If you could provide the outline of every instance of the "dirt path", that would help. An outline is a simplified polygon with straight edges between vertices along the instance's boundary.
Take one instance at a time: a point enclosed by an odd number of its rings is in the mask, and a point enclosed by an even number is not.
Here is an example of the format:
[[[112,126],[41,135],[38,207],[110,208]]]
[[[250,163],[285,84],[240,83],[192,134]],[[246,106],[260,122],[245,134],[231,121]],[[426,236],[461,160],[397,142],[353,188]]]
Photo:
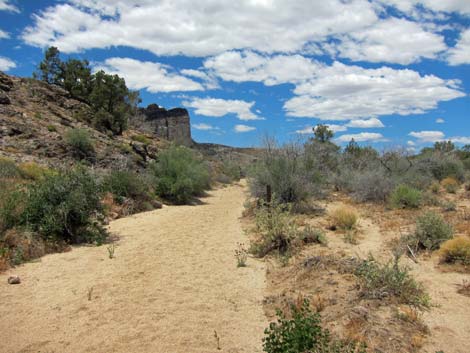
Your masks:
[[[70,252],[45,256],[40,262],[26,264],[0,276],[0,331],[3,337],[0,343],[0,352],[160,352],[164,353],[191,352],[218,352],[214,330],[220,338],[221,352],[240,353],[261,352],[261,340],[266,322],[261,303],[265,284],[265,269],[262,263],[249,259],[247,268],[237,268],[233,252],[237,243],[245,240],[239,221],[245,196],[243,186],[233,186],[211,192],[204,205],[170,207],[114,221],[109,228],[121,237],[117,244],[114,259],[109,259],[106,247],[79,247]],[[14,286],[6,284],[7,276],[13,273],[22,277],[22,284]]]

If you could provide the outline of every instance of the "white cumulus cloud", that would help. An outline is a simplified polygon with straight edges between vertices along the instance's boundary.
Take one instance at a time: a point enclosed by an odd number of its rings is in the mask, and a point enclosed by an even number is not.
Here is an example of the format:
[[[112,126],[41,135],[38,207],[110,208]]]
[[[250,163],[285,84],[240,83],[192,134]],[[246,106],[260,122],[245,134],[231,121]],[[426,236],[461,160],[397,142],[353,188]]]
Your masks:
[[[297,96],[288,100],[284,105],[288,115],[295,117],[313,117],[325,120],[351,120],[374,116],[378,116],[395,114],[402,115],[421,114],[437,107],[440,101],[446,101],[465,96],[460,87],[460,80],[445,80],[433,75],[421,75],[417,72],[409,69],[403,69],[399,70],[386,67],[375,69],[367,69],[357,66],[349,66],[335,61],[332,65],[317,72],[315,77],[296,86],[294,92]]]
[[[394,18],[391,18],[378,22],[367,28],[356,31],[344,36],[340,43],[336,47],[340,57],[347,58],[356,61],[381,62],[386,62],[397,63],[406,65],[420,60],[422,58],[435,58],[437,54],[447,48],[443,36],[427,31],[418,23],[402,19]]]
[[[242,82],[251,81],[262,82],[268,86],[286,83],[294,83],[303,81],[314,75],[321,65],[314,61],[300,55],[278,55],[272,56],[262,55],[249,51],[240,52],[238,51],[229,51],[208,59],[204,63],[205,68],[211,71],[216,75],[226,81]]]
[[[238,124],[234,126],[234,131],[238,133],[242,133],[249,132],[256,130],[256,128],[252,126],[242,125],[244,124]]]
[[[362,133],[352,134],[346,134],[342,135],[335,139],[336,141],[341,142],[348,142],[352,140],[353,139],[357,142],[380,142],[387,141],[387,140],[382,134],[378,133],[360,132]]]
[[[468,29],[462,32],[458,41],[455,46],[448,51],[447,59],[450,65],[470,64],[470,29]]]
[[[6,32],[0,29],[0,39],[7,39],[9,38],[9,34]]]
[[[201,115],[212,117],[222,117],[230,114],[234,114],[241,120],[264,120],[252,111],[255,102],[249,102],[241,100],[235,100],[215,98],[195,98],[183,102],[183,105],[195,109],[195,113]]]
[[[0,0],[0,11],[4,11],[19,12],[19,10],[15,5],[11,4],[11,1],[7,0]]]
[[[197,130],[207,131],[212,130],[219,130],[219,128],[217,127],[215,127],[209,124],[203,123],[199,123],[195,124],[192,124],[192,127]]]
[[[7,71],[11,69],[16,67],[16,63],[10,59],[5,57],[0,57],[0,71]]]
[[[107,72],[113,74],[117,74],[125,78],[127,85],[132,89],[145,89],[152,93],[163,92],[186,91],[200,91],[205,89],[200,83],[174,72],[170,66],[153,62],[141,61],[129,58],[112,58],[106,59],[104,63],[98,65],[93,69],[98,70],[102,69]]]
[[[368,119],[360,119],[352,120],[348,123],[346,125],[347,127],[358,128],[383,128],[384,126],[382,122],[379,119],[375,118],[372,118]]]
[[[417,131],[413,131],[409,133],[409,137],[410,136],[417,138],[420,142],[434,142],[439,141],[444,139],[445,135],[442,131],[421,131],[415,132]]]

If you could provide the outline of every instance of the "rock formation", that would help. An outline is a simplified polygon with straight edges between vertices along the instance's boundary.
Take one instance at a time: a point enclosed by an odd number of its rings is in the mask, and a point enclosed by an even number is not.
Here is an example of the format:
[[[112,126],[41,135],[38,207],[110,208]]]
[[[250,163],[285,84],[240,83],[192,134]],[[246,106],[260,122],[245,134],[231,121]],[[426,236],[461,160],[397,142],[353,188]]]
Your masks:
[[[168,110],[164,108],[160,107],[156,104],[151,104],[144,108],[140,108],[138,114],[130,120],[132,128],[149,134],[153,134],[157,137],[178,143],[187,146],[192,146],[194,142],[191,137],[190,122],[190,118],[187,110],[182,108],[176,108]]]

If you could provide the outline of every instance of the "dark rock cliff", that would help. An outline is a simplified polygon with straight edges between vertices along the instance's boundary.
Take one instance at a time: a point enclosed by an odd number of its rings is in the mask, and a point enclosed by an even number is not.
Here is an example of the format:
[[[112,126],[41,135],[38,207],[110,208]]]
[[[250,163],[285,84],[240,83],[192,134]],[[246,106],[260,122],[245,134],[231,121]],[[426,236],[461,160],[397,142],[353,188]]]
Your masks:
[[[130,122],[132,127],[135,129],[146,133],[153,134],[157,137],[188,146],[192,146],[194,142],[191,137],[190,118],[187,110],[182,108],[176,108],[168,110],[164,108],[160,107],[156,104],[151,104],[145,108],[140,108],[138,114],[132,118]]]

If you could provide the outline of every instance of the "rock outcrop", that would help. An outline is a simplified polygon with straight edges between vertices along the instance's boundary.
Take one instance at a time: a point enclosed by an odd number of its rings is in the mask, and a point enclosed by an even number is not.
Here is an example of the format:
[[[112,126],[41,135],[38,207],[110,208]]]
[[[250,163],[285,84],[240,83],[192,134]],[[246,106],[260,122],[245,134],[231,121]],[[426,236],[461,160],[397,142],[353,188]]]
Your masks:
[[[131,126],[135,129],[149,134],[153,134],[157,137],[178,143],[187,146],[192,146],[194,143],[191,137],[190,118],[187,110],[182,108],[176,108],[168,110],[164,108],[160,107],[156,104],[151,104],[144,108],[140,108],[138,114],[130,120]]]

